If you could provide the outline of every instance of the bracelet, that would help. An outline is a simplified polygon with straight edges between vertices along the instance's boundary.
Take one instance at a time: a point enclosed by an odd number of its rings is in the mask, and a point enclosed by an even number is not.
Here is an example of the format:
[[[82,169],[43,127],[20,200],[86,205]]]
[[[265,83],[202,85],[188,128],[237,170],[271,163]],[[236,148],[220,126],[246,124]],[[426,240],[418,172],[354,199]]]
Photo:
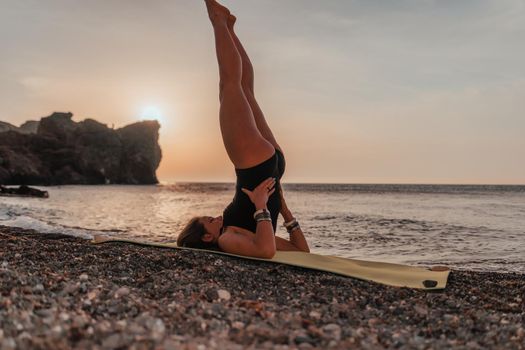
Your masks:
[[[296,220],[294,223],[287,227],[286,228],[286,229],[288,233],[292,233],[294,231],[301,228],[300,227],[300,226],[298,222]]]
[[[288,233],[292,233],[297,230],[300,229],[300,225],[298,225],[294,227],[289,230]]]
[[[264,209],[260,209],[254,212],[253,217],[255,220],[256,218],[256,216],[262,213],[264,213],[270,215],[270,212],[266,209],[262,208]]]
[[[262,212],[257,214],[254,219],[258,222],[260,221],[267,220],[271,221],[271,216],[269,212]]]
[[[288,222],[284,222],[283,225],[286,228],[290,227],[297,223],[297,221],[294,217],[292,220]]]
[[[257,215],[256,215],[254,219],[257,221],[258,220],[264,218],[271,218],[271,215],[266,213],[261,213]]]
[[[257,219],[256,222],[258,223],[263,221],[267,221],[272,222],[272,221],[271,217],[262,217],[264,218]]]

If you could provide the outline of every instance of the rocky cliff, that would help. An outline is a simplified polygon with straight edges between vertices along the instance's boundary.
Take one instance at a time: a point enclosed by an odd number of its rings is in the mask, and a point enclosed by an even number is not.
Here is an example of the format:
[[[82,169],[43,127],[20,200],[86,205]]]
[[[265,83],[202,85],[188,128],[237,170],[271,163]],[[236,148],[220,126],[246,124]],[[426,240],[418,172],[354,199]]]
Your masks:
[[[32,123],[25,126],[23,130],[3,123],[6,127],[0,130],[0,184],[8,185],[13,184],[41,185],[82,184],[154,184],[158,182],[156,172],[161,160],[161,151],[158,141],[160,124],[156,121],[147,121],[139,122],[114,130],[92,119],[87,119],[81,122],[72,121],[72,113],[55,113],[48,117],[42,118],[38,124]],[[36,128],[36,134],[30,131]]]
[[[17,127],[11,124],[4,122],[0,121],[0,133],[7,131],[16,131],[20,133],[29,134],[35,134],[37,131],[39,125],[39,121],[28,121],[23,124],[19,127]]]

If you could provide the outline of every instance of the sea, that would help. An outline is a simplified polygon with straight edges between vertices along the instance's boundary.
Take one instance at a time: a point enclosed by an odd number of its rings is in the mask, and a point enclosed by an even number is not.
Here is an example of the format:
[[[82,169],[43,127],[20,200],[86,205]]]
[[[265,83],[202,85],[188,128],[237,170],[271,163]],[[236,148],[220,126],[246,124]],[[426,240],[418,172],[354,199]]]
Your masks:
[[[359,259],[425,266],[443,265],[462,270],[509,272],[525,273],[525,186],[475,185],[402,185],[380,184],[283,184],[289,208],[300,223],[313,253]],[[234,191],[234,183],[175,183],[153,186],[129,186],[119,185],[38,187],[49,192],[49,199],[0,197],[0,225],[34,229],[42,233],[60,233],[89,239],[98,234],[159,242],[174,242],[180,230],[191,217],[201,215],[218,216],[232,199]],[[286,238],[287,234],[279,219],[277,235]]]

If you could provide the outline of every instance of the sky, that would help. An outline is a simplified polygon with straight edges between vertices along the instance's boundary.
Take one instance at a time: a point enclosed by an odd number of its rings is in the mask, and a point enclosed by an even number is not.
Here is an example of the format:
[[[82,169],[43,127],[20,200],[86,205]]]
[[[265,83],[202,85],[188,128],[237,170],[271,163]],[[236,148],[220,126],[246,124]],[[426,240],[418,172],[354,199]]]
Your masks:
[[[249,54],[255,68],[256,97],[286,157],[287,165],[284,182],[342,183],[390,183],[525,184],[525,0],[230,0],[222,2],[238,17],[236,30]],[[162,125],[160,139],[164,156],[157,174],[161,181],[235,181],[234,169],[224,150],[219,128],[218,73],[212,32],[203,0],[0,0],[0,120],[19,125],[29,119],[38,119],[55,111],[72,111],[77,122],[90,117],[117,128],[144,119],[157,118]]]

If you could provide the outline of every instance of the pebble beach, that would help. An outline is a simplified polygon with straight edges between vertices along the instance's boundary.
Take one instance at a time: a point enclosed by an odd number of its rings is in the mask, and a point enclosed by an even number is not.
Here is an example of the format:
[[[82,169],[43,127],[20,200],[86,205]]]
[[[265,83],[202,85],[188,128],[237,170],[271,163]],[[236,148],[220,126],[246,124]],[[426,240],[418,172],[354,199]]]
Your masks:
[[[0,226],[0,349],[7,349],[237,349],[308,349],[313,348],[356,349],[406,348],[411,349],[478,349],[482,348],[525,349],[525,275],[516,273],[452,271],[446,290],[435,292],[397,288],[306,269],[204,253],[147,247],[121,243],[94,245],[85,239],[56,234],[43,234],[36,231]]]

